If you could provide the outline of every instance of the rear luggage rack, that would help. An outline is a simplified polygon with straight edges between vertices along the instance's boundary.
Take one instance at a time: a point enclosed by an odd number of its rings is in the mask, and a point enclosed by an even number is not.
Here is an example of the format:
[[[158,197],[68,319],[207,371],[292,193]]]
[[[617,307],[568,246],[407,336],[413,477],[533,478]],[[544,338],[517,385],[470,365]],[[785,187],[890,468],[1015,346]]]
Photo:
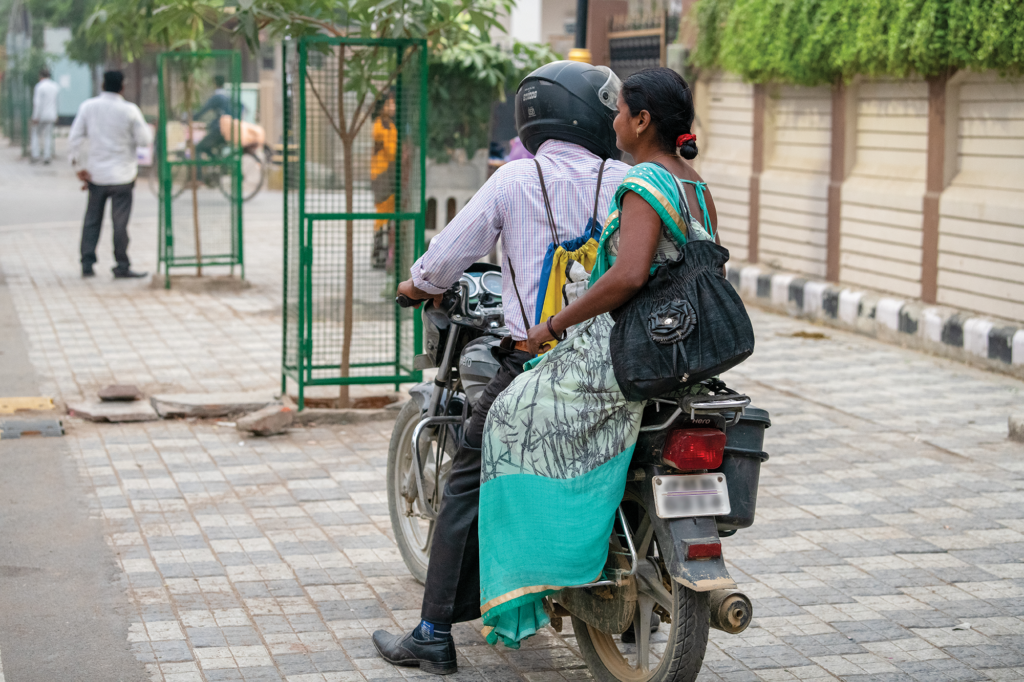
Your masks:
[[[703,394],[705,395],[684,396],[679,402],[665,399],[655,399],[651,402],[658,404],[660,410],[660,404],[675,405],[676,409],[666,421],[660,424],[645,426],[640,428],[640,432],[655,432],[665,430],[682,414],[689,413],[691,421],[698,414],[703,414],[727,412],[733,412],[734,416],[728,426],[736,425],[743,414],[744,408],[750,405],[750,398],[740,394],[718,395]]]

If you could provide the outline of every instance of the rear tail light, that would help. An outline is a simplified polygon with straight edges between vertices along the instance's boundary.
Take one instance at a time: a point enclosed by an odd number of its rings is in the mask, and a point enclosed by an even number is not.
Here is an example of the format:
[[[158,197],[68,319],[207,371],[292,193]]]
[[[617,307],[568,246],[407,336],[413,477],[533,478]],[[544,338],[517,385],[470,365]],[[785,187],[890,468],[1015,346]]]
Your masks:
[[[720,543],[717,542],[713,543],[687,544],[687,560],[704,559],[717,558],[722,556],[722,548]]]
[[[668,463],[680,470],[713,470],[721,467],[727,435],[718,429],[702,428],[700,429],[683,429],[670,432],[665,441],[662,456]]]

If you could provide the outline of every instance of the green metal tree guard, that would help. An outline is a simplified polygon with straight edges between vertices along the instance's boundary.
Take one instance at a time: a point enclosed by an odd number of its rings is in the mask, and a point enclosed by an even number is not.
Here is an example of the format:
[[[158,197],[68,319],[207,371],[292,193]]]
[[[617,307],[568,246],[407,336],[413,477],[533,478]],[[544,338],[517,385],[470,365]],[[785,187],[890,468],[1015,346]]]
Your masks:
[[[1,119],[4,134],[8,139],[10,144],[21,148],[22,156],[27,156],[29,152],[30,130],[30,122],[32,103],[32,86],[26,73],[15,65],[9,64],[7,70],[3,75],[3,85],[0,104]]]
[[[424,250],[425,200],[427,49],[423,40],[332,38],[317,35],[284,45],[285,138],[284,191],[285,216],[282,393],[294,381],[299,409],[305,408],[308,386],[339,386],[339,404],[344,404],[349,384],[395,384],[420,381],[423,373],[413,368],[413,357],[422,350],[420,315],[395,305],[396,284],[407,277],[411,264]]]
[[[238,51],[220,50],[205,52],[166,52],[158,55],[159,121],[156,144],[160,207],[159,212],[158,265],[165,274],[165,287],[170,288],[171,268],[194,268],[200,276],[205,266],[229,266],[233,276],[237,265],[244,277],[241,169],[241,59]]]

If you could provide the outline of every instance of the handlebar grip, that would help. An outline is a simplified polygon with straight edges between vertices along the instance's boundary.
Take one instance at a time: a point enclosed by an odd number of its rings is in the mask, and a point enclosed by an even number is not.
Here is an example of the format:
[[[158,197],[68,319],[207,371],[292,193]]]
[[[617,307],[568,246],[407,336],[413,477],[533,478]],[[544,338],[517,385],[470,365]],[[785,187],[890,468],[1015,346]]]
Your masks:
[[[396,297],[396,301],[399,306],[403,308],[413,308],[419,305],[421,301],[414,300],[403,294],[398,294]]]

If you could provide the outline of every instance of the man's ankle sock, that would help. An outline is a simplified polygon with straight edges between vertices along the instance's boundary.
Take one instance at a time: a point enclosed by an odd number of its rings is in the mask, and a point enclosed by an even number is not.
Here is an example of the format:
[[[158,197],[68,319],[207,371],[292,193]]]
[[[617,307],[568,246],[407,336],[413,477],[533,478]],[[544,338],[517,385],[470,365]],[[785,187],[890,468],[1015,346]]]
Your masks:
[[[413,637],[422,641],[431,639],[447,637],[451,632],[451,623],[435,623],[425,620],[421,620],[421,623],[413,630]]]

